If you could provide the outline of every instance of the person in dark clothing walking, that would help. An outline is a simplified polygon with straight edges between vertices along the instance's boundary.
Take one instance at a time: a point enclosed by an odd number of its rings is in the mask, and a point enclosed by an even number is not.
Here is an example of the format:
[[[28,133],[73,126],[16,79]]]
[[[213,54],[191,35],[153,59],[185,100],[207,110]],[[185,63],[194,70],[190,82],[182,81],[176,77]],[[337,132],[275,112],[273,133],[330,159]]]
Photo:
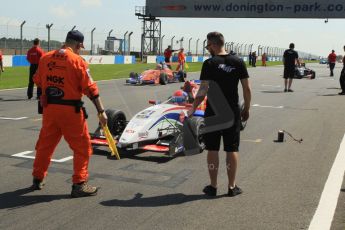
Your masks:
[[[29,100],[30,99],[33,97],[33,92],[34,84],[33,77],[36,72],[37,71],[40,58],[42,57],[44,53],[42,49],[40,47],[40,41],[37,37],[33,42],[33,46],[27,53],[27,59],[30,64],[29,81],[27,92],[27,96]],[[41,89],[39,88],[37,88],[37,99],[40,97],[41,93]]]
[[[256,60],[257,58],[255,50],[252,54],[252,67],[256,67]]]
[[[249,52],[249,65],[252,65],[252,52]]]
[[[295,46],[293,42],[289,45],[289,49],[285,50],[283,57],[284,69],[284,76],[283,74],[285,88],[284,91],[285,92],[293,92],[293,90],[291,88],[291,87],[295,73],[295,69],[296,63],[300,66],[300,63],[298,59],[298,53],[294,50]]]
[[[341,72],[340,78],[339,82],[340,80],[340,85],[342,90],[343,91],[338,94],[341,95],[345,95],[345,54],[342,61],[343,63],[343,68]],[[345,52],[345,45],[343,48]]]

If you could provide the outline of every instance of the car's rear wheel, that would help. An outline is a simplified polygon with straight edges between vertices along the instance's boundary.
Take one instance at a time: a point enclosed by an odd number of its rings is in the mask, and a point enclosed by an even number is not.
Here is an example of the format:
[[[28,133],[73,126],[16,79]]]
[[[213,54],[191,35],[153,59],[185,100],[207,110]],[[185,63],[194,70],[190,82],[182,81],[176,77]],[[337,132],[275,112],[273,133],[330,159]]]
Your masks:
[[[113,136],[121,135],[126,126],[126,117],[124,113],[122,111],[113,109],[107,109],[105,112],[108,118],[107,124],[109,129],[109,130]]]
[[[166,73],[162,73],[160,74],[159,83],[162,85],[166,85],[168,82],[168,78]]]

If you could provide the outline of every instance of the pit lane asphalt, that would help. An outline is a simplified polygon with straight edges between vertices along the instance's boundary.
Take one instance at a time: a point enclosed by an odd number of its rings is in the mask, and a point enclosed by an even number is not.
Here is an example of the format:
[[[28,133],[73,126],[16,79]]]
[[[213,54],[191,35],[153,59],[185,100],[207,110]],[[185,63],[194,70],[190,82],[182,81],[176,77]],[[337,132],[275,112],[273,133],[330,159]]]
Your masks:
[[[138,155],[128,155],[124,153],[120,161],[109,158],[106,149],[95,151],[90,163],[90,183],[101,187],[98,196],[87,198],[73,199],[69,198],[72,169],[72,161],[51,164],[46,187],[41,191],[29,192],[27,187],[31,185],[31,175],[32,159],[14,157],[10,155],[26,151],[33,151],[41,125],[40,115],[36,114],[37,102],[25,100],[26,89],[0,91],[0,117],[29,117],[22,120],[0,120],[1,129],[0,150],[0,229],[254,229],[307,229],[317,207],[326,181],[344,135],[344,96],[338,96],[340,64],[335,69],[335,79],[329,77],[326,65],[309,64],[317,73],[317,80],[295,80],[293,84],[294,93],[283,93],[282,67],[258,68],[249,69],[253,91],[252,103],[270,107],[252,107],[248,126],[241,136],[240,161],[237,179],[238,185],[245,191],[242,195],[232,198],[225,197],[227,182],[224,160],[224,154],[220,154],[221,158],[219,177],[219,197],[215,199],[206,199],[200,190],[208,183],[205,152],[198,155],[168,159],[159,154],[145,153]],[[166,86],[125,86],[122,80],[98,82],[105,107],[123,110],[129,118],[142,109],[148,106],[148,99],[164,99],[182,84],[170,84]],[[341,192],[331,229],[345,229],[345,192]],[[279,129],[285,129],[298,138],[303,138],[303,143],[299,144],[286,137],[286,143],[274,143]],[[62,139],[53,159],[59,159],[72,155],[67,145]],[[85,102],[90,116],[88,121],[91,132],[97,125],[95,110],[90,102]],[[198,78],[198,74],[189,74],[189,78]]]

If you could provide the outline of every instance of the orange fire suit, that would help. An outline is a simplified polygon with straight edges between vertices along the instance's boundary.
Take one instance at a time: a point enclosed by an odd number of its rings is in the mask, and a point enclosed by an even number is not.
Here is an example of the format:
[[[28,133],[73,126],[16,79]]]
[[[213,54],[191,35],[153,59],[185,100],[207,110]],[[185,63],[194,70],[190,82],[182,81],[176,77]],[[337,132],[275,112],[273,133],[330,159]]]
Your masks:
[[[184,51],[180,51],[178,54],[178,65],[176,69],[176,71],[180,71],[181,69],[183,72],[185,65],[186,57],[184,53],[182,52]]]
[[[82,96],[86,95],[90,98],[95,98],[99,96],[98,88],[96,84],[89,73],[88,65],[80,56],[76,54],[70,48],[62,49],[49,52],[41,58],[38,69],[34,77],[34,81],[36,85],[42,88],[42,99],[47,98],[47,104],[43,110],[43,120],[39,138],[36,145],[36,155],[33,167],[33,171],[32,175],[36,178],[41,180],[47,175],[47,171],[54,151],[62,136],[67,142],[74,153],[73,166],[74,170],[73,183],[80,183],[88,180],[88,165],[92,150],[88,128],[87,124],[84,117],[84,110],[76,111],[76,107],[68,105],[56,104],[50,104],[49,101],[52,97],[55,100],[81,100]]]

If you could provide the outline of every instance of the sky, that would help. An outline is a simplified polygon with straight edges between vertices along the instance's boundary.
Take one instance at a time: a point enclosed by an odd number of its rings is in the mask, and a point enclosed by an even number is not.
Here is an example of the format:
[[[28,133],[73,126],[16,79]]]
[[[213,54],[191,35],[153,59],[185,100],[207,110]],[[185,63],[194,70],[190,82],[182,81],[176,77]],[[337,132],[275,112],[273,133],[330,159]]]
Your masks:
[[[1,4],[0,27],[0,37],[20,37],[19,26],[25,19],[24,32],[24,38],[31,39],[36,37],[47,40],[47,30],[44,25],[53,23],[51,39],[63,41],[67,32],[74,26],[85,34],[86,48],[90,46],[91,29],[96,28],[94,42],[100,46],[104,46],[104,41],[109,31],[113,28],[112,36],[121,37],[127,31],[133,31],[132,40],[132,49],[140,51],[140,35],[142,31],[142,23],[135,15],[135,6],[145,6],[145,0],[40,0],[22,1],[14,0],[10,1],[0,0]],[[343,47],[345,43],[345,32],[344,28],[345,20],[339,19],[330,19],[328,23],[324,23],[324,19],[244,19],[228,18],[224,19],[178,18],[161,18],[162,24],[162,34],[167,39],[162,43],[165,48],[173,35],[179,39],[183,37],[187,40],[192,37],[191,47],[195,51],[195,41],[200,38],[199,47],[209,31],[218,31],[224,34],[226,41],[249,44],[253,43],[255,48],[259,45],[276,47],[287,48],[290,42],[294,42],[297,50],[321,56],[327,56],[333,48],[337,54],[343,54]],[[184,45],[187,50],[187,45],[185,41]]]

